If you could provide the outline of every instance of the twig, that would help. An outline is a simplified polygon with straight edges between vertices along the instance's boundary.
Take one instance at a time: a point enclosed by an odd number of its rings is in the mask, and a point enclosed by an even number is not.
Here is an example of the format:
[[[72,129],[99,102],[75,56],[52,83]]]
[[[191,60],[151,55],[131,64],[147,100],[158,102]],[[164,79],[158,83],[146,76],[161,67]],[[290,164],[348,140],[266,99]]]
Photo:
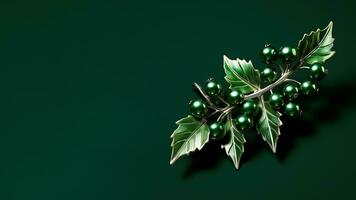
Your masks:
[[[291,69],[289,64],[288,64],[278,80],[271,84],[263,88],[258,90],[251,94],[245,96],[244,99],[245,100],[251,99],[256,97],[261,98],[261,96],[267,92],[271,92],[275,87],[287,81],[295,82],[296,83],[300,84],[299,82],[288,78],[292,73],[298,69],[303,68],[301,67],[303,63],[304,62],[300,62],[294,66]],[[193,90],[206,101],[209,107],[210,108],[215,109],[213,113],[208,116],[210,117],[220,112],[222,113],[218,116],[217,121],[219,121],[228,116],[231,114],[231,109],[232,111],[235,107],[231,105],[222,98],[220,96],[219,99],[227,105],[223,108],[220,108],[215,105],[211,100],[210,98],[202,89],[198,84],[194,82],[193,85]]]
[[[282,65],[280,64],[278,65],[281,72],[283,74],[285,71]]]
[[[310,69],[310,67],[306,66],[301,66],[300,69]]]
[[[278,80],[271,84],[251,94],[247,95],[246,95],[244,99],[246,100],[258,97],[271,90],[275,87],[282,83],[291,75],[292,71],[286,71]]]
[[[293,82],[299,85],[300,85],[302,84],[298,81],[293,79],[285,79],[285,82]]]
[[[206,94],[205,93],[202,89],[198,84],[194,82],[192,86],[194,91],[200,96],[205,99],[205,100],[209,105],[211,107],[216,108],[212,102],[209,96]]]
[[[223,100],[225,99],[223,98],[219,96],[220,97],[218,97],[220,101],[224,103],[225,105],[229,106],[230,105],[227,101]]]
[[[217,119],[217,121],[219,121],[225,117],[225,116],[229,114],[231,110],[235,108],[236,107],[232,106],[230,107],[229,107],[223,111],[222,112]]]
[[[258,97],[271,90],[277,86],[281,84],[296,70],[300,68],[301,65],[302,67],[303,62],[299,62],[296,67],[294,67],[291,69],[288,68],[290,67],[288,64],[285,71],[278,80],[271,84],[259,90],[258,90],[251,94],[247,95],[246,95],[244,99],[246,100]]]

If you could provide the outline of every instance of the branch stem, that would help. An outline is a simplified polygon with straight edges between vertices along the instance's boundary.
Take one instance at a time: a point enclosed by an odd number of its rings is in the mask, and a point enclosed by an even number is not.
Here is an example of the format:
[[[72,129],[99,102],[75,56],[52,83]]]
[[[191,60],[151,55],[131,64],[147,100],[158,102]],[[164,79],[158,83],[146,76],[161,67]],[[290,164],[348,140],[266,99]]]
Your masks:
[[[289,79],[289,76],[302,66],[303,62],[299,62],[295,67],[289,68],[292,67],[288,64],[278,80],[263,88],[258,90],[251,94],[245,96],[243,100],[246,100],[254,98],[262,98],[263,95],[267,92],[269,92],[277,86],[287,81],[299,83],[299,82],[292,79]],[[231,105],[223,99],[221,97],[220,99],[226,106],[222,108],[220,108],[213,103],[210,98],[197,83],[193,82],[193,90],[207,102],[209,108],[213,109],[215,111],[208,117],[210,117],[218,113],[220,113],[220,114],[217,119],[218,121],[222,121],[226,116],[230,116],[231,111],[235,108],[233,105]]]
[[[307,66],[301,66],[300,69],[305,69],[309,70],[311,68]]]
[[[211,107],[216,110],[217,109],[212,102],[210,98],[197,83],[194,82],[192,86],[194,91],[200,96],[208,103],[209,107]]]
[[[271,84],[251,94],[245,96],[245,100],[246,100],[258,97],[271,90],[275,87],[279,85],[285,81],[292,73],[292,71],[288,70],[284,72],[278,80]]]
[[[296,85],[300,85],[302,84],[298,81],[293,79],[285,79],[285,82],[292,82],[298,84]]]

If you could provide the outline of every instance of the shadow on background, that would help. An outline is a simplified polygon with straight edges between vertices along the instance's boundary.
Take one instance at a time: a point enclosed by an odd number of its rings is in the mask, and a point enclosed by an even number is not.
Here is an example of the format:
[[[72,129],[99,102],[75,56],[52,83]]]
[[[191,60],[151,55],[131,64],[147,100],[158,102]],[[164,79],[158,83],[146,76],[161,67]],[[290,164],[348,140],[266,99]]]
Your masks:
[[[303,103],[299,102],[303,111],[302,117],[298,118],[289,118],[284,116],[282,117],[283,125],[281,129],[282,134],[278,142],[278,146],[276,156],[280,162],[284,162],[288,156],[296,147],[296,141],[300,138],[307,138],[316,135],[318,126],[323,123],[337,120],[343,112],[356,105],[356,84],[352,82],[349,82],[342,85],[338,85],[333,87],[321,87],[320,91],[317,95],[310,97],[303,97]],[[203,171],[212,170],[217,167],[220,161],[224,158],[226,158],[226,154],[220,147],[221,143],[216,142],[214,143],[208,143],[202,151],[191,153],[191,162],[183,175],[183,179],[187,179],[199,171]],[[247,142],[245,145],[245,152],[242,157],[241,165],[250,160],[257,157],[261,152],[270,151],[269,147],[258,134],[251,134],[249,133],[245,135]]]
[[[334,87],[322,87],[318,95],[305,99],[305,104],[301,104],[302,109],[305,111],[302,115],[302,117],[298,119],[283,118],[284,126],[282,126],[281,130],[283,134],[280,138],[278,149],[277,156],[282,163],[291,151],[295,148],[295,143],[297,138],[302,137],[308,137],[313,136],[317,133],[316,129],[317,129],[319,125],[326,122],[337,121],[344,112],[348,109],[355,106],[356,104],[356,84],[352,82],[349,82],[342,85],[338,85]]]
[[[223,158],[225,154],[223,150],[222,148],[221,150],[221,142],[208,142],[201,151],[197,151],[193,152],[190,156],[191,157],[191,161],[183,176],[183,179],[187,179],[193,175],[197,172],[201,171],[205,171],[212,170],[217,167],[220,162]]]

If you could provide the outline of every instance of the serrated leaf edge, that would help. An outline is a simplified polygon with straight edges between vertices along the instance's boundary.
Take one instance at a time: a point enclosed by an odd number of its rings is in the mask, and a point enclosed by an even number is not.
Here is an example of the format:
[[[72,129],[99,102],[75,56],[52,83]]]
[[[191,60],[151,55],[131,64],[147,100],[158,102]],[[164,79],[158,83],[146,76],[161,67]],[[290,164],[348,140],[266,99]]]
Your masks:
[[[267,141],[266,137],[264,137],[264,136],[258,127],[259,127],[257,124],[257,131],[262,137],[264,141],[268,143],[271,148],[274,154],[275,153],[276,153],[277,146],[279,137],[278,136],[274,142],[273,143],[273,138],[271,134],[272,131],[272,129],[268,122],[269,135],[271,138],[272,144],[269,144]],[[268,116],[267,112],[271,114],[265,107],[265,103],[263,98],[262,97],[260,98],[262,109],[262,114],[260,119],[258,122],[259,124],[262,117],[263,114],[267,119],[268,121]],[[283,125],[282,120],[281,122],[280,118],[282,115],[282,114],[275,110],[278,115],[278,128],[277,135],[280,136],[281,134],[280,129],[279,127]]]
[[[192,150],[186,153],[179,156],[178,155],[181,150],[180,148],[174,157],[173,154],[173,150],[171,156],[170,165],[174,164],[175,161],[177,161],[177,159],[184,155],[188,155],[189,153],[197,150],[201,150],[209,140],[210,132],[209,128],[207,133],[208,137],[207,138],[202,144],[199,148],[199,146]],[[189,138],[196,134],[197,130],[199,130],[202,126],[206,125],[207,127],[206,121],[203,121],[200,126],[196,128],[193,132],[195,132],[195,134],[192,134]],[[176,122],[177,125],[180,125],[180,122],[190,117],[194,117],[190,115],[188,115],[188,116],[177,121]],[[175,132],[175,131],[174,131],[170,137],[172,139]],[[174,141],[172,141],[171,146],[171,147],[175,146],[173,144]],[[190,123],[186,123],[186,124],[190,124],[195,122],[191,122]],[[188,139],[184,141],[186,142],[190,140]]]
[[[332,40],[330,45],[333,46],[333,41],[334,43],[335,38],[332,37],[333,21],[330,21],[327,27],[322,30],[320,28],[316,29],[318,30],[312,31],[308,34],[305,33],[302,38],[298,43],[298,47],[299,47],[302,41],[307,37],[312,36],[310,35],[317,33],[315,32],[320,32],[327,31],[324,35],[322,39],[320,41],[317,47],[316,47],[310,52],[305,56],[302,58],[300,59],[305,60],[313,54],[317,49],[321,47],[320,45],[321,45],[328,35],[329,34],[331,34],[331,38]],[[327,59],[331,57],[335,54],[335,51],[330,51],[330,54]]]
[[[259,90],[260,88],[260,87],[255,85],[251,83],[243,77],[242,77],[237,73],[233,70],[230,70],[235,76],[247,85],[251,87],[253,91]],[[229,61],[235,61],[230,59],[225,55],[223,57],[223,65],[225,73],[227,74],[226,69],[227,71],[226,66],[228,65],[225,65],[227,59]],[[238,61],[242,61],[247,63],[253,66],[253,65],[251,60],[246,61],[248,60],[236,58],[236,62],[237,60],[240,66],[240,62]],[[224,77],[227,82],[232,81],[226,76]],[[229,89],[233,88],[230,83]],[[252,69],[257,72],[259,72],[255,69]]]
[[[244,149],[244,143],[246,143],[246,140],[241,132],[239,131],[238,130],[233,123],[232,119],[230,118],[228,123],[232,124],[230,125],[232,126],[228,125],[231,127],[230,130],[230,139],[229,143],[226,144],[221,146],[223,148],[224,148],[226,153],[232,160],[236,169],[239,170],[239,169],[241,158],[245,150]],[[235,159],[230,154],[231,149],[234,148],[235,144],[235,138],[238,140],[242,143],[242,147],[236,146],[241,150],[241,154]],[[232,130],[231,131],[231,128],[236,131],[237,133],[241,134],[243,141],[241,141],[240,140],[235,134]]]

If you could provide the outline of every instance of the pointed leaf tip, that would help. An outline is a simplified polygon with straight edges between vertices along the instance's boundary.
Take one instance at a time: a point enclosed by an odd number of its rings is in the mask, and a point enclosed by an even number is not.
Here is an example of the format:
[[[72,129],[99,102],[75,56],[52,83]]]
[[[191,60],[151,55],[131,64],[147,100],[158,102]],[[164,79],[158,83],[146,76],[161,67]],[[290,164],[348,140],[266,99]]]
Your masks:
[[[319,63],[323,63],[330,58],[335,54],[335,51],[332,51],[332,50],[334,39],[332,35],[333,23],[334,22],[330,21],[327,27],[322,30],[318,29],[314,31],[312,31],[308,34],[304,34],[303,38],[299,41],[297,49],[301,60],[304,61],[309,64]]]
[[[205,121],[199,121],[190,115],[177,121],[178,127],[173,133],[171,137],[173,138],[171,143],[172,149],[170,164],[172,164],[179,158],[184,155],[186,155],[193,151],[197,150],[195,149],[201,150],[206,143],[208,142],[209,138],[209,132],[210,134],[209,128]]]
[[[266,141],[269,145],[274,154],[276,152],[278,139],[281,133],[280,132],[280,127],[282,123],[280,119],[281,114],[277,111],[273,109],[269,102],[265,102],[263,98],[260,98],[261,110],[261,116],[258,122],[256,127],[259,134],[261,134],[264,141]]]
[[[245,94],[258,90],[260,87],[261,81],[260,76],[258,72],[253,66],[251,61],[247,61],[243,59],[230,60],[228,57],[224,56],[224,69],[226,76],[225,75],[225,80],[230,84],[230,88],[232,88],[240,91]]]
[[[240,161],[243,153],[244,153],[244,144],[246,141],[242,133],[239,131],[238,130],[234,124],[233,119],[232,120],[230,116],[225,125],[225,129],[229,132],[230,132],[230,141],[226,144],[221,146],[226,149],[225,150],[226,154],[230,157],[233,162],[236,169],[239,170]]]

